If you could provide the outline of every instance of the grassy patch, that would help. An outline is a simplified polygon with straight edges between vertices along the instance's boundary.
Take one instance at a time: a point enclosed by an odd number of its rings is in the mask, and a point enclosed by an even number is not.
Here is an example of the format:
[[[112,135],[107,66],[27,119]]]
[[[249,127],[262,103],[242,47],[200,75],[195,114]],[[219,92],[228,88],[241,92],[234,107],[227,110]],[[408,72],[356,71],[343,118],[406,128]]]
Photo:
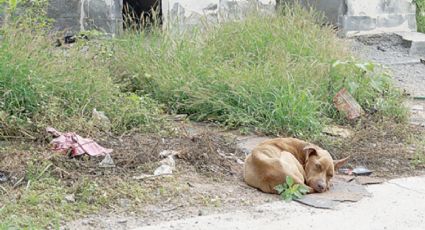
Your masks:
[[[63,129],[85,132],[95,131],[96,124],[91,119],[93,109],[104,111],[111,121],[112,125],[112,131],[121,132],[135,128],[146,131],[154,131],[161,123],[161,106],[147,95],[137,95],[130,93],[122,93],[114,82],[108,69],[110,57],[111,44],[107,41],[80,41],[72,47],[58,48],[54,47],[50,39],[41,31],[33,31],[12,26],[2,28],[5,32],[0,47],[0,119],[0,136],[24,136],[32,138],[42,133],[41,129],[48,125]]]
[[[393,109],[399,106],[399,94],[394,93],[387,76],[378,72],[375,68],[365,71],[353,63],[333,69],[332,65],[336,60],[347,61],[352,60],[344,42],[337,39],[331,28],[320,26],[314,13],[305,11],[299,7],[283,9],[282,14],[275,16],[254,15],[241,22],[228,23],[203,33],[184,34],[178,37],[158,32],[153,34],[127,34],[117,44],[116,60],[118,69],[114,70],[123,82],[127,82],[125,89],[142,95],[148,94],[165,105],[170,113],[188,113],[193,120],[218,122],[230,128],[253,127],[266,133],[306,136],[318,133],[325,124],[338,117],[333,111],[332,96],[343,87],[349,88],[366,110],[373,110],[384,104],[389,105],[378,108],[384,114],[390,114],[399,118],[404,116]]]

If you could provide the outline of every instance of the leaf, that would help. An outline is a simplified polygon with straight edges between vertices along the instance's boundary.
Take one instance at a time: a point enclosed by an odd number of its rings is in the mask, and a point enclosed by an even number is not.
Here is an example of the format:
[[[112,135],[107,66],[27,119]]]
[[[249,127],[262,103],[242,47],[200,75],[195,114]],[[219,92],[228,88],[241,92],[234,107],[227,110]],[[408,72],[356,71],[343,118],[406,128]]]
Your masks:
[[[274,189],[279,193],[277,194],[281,194],[286,190],[283,184],[280,184],[274,187]]]
[[[299,191],[303,194],[309,193],[308,192],[309,190],[306,186],[302,185],[301,187],[300,185]]]
[[[292,186],[294,183],[293,178],[289,176],[287,176],[286,179],[286,183],[289,187],[293,187]]]
[[[304,195],[299,192],[301,191],[296,191],[292,194],[297,198],[302,198],[303,196]]]

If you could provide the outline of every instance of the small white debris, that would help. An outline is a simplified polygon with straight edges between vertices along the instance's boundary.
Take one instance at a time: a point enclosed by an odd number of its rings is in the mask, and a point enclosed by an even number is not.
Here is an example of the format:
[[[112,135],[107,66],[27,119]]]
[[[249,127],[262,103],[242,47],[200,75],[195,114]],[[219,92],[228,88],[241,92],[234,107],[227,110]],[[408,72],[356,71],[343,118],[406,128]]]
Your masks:
[[[99,167],[106,168],[111,168],[115,167],[114,161],[113,160],[111,156],[109,155],[111,154],[107,154],[103,160],[99,163]]]

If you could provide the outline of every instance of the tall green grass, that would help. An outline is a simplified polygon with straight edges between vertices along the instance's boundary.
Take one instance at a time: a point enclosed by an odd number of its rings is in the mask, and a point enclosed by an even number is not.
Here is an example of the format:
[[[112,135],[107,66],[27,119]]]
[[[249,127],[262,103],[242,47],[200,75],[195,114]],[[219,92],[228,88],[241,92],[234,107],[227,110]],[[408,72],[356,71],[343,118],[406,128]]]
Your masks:
[[[143,95],[148,94],[167,106],[169,112],[189,114],[192,119],[217,122],[231,128],[243,127],[254,127],[266,133],[304,135],[310,135],[320,132],[322,126],[339,117],[332,105],[332,97],[343,87],[349,88],[366,110],[375,107],[380,99],[388,104],[379,108],[384,113],[399,103],[398,96],[383,93],[393,91],[386,75],[365,74],[353,63],[343,68],[333,68],[332,63],[337,60],[352,60],[347,44],[339,40],[331,28],[323,26],[315,13],[306,11],[299,6],[284,8],[281,14],[275,16],[253,15],[240,22],[229,22],[205,32],[183,34],[178,37],[159,32],[152,34],[126,34],[117,44],[115,73],[123,82],[127,82],[125,89]],[[401,111],[390,113],[398,117],[403,116]],[[374,87],[373,83],[380,84],[380,88]]]
[[[160,122],[161,107],[155,101],[145,96],[138,96],[128,93],[121,92],[115,83],[109,71],[110,45],[108,41],[91,42],[81,41],[71,47],[58,48],[53,45],[53,39],[47,35],[45,30],[33,30],[14,25],[8,25],[2,28],[4,32],[0,47],[0,136],[5,137],[23,136],[33,138],[43,134],[42,130],[47,126],[54,126],[60,129],[79,131],[83,132],[96,131],[95,124],[91,118],[93,109],[104,111],[111,121],[112,125],[112,131],[121,132],[135,128],[150,130],[156,126],[155,122]]]

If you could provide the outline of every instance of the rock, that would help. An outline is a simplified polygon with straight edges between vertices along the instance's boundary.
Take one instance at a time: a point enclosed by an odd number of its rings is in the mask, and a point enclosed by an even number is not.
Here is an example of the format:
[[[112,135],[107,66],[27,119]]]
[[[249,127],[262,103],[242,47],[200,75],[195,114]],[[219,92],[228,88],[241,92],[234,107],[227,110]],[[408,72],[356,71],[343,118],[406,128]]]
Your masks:
[[[364,111],[358,103],[350,93],[344,88],[337,93],[333,99],[335,107],[337,108],[337,110],[345,115],[347,119],[352,120],[353,120],[359,117],[363,114],[364,114]]]
[[[172,174],[173,170],[173,168],[171,166],[167,165],[161,165],[161,166],[157,168],[154,172],[154,175],[157,176],[164,175],[168,175]]]
[[[113,160],[111,156],[109,155],[111,154],[107,154],[104,158],[99,164],[99,167],[106,168],[111,168],[115,167],[114,161]]]
[[[75,201],[75,194],[68,194],[67,196],[66,194],[64,198],[66,202],[71,203],[75,203],[76,199]]]
[[[109,118],[107,117],[103,111],[97,111],[95,107],[92,112],[92,119],[96,126],[104,131],[110,131],[111,127],[111,122]]]

